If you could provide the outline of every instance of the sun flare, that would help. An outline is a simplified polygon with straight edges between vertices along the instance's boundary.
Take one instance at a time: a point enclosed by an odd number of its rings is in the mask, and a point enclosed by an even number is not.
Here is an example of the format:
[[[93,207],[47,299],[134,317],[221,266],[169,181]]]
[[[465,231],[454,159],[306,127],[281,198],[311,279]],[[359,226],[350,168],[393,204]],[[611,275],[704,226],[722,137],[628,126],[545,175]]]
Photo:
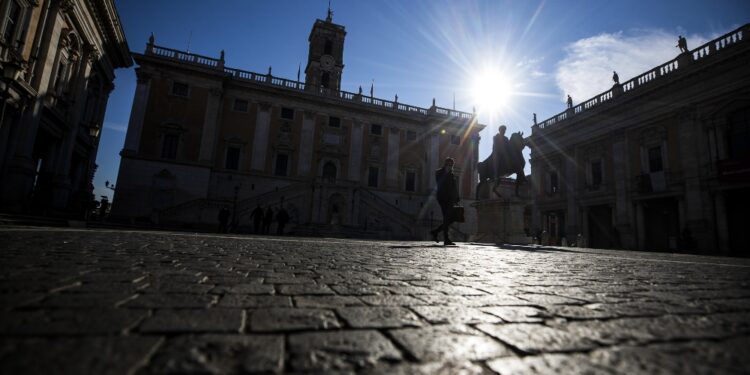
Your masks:
[[[513,93],[513,83],[506,73],[496,69],[484,69],[477,74],[474,78],[471,91],[475,102],[480,112],[497,112],[509,106]]]

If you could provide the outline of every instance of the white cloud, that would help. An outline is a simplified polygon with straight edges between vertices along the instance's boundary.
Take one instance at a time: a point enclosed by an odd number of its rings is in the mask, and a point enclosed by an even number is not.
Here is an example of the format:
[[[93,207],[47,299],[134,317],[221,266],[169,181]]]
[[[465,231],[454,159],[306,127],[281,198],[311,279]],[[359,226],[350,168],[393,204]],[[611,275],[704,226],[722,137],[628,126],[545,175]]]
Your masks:
[[[679,33],[656,29],[639,29],[625,32],[605,33],[576,41],[565,47],[565,57],[558,63],[555,75],[555,79],[563,101],[568,93],[572,95],[575,105],[611,88],[613,71],[617,71],[621,83],[626,81],[674,58],[680,53],[676,46]],[[705,43],[710,38],[698,35],[686,35],[690,50]]]
[[[127,125],[125,124],[115,123],[109,122],[105,122],[104,127],[104,129],[107,129],[112,130],[118,132],[123,132],[123,133],[127,131]]]

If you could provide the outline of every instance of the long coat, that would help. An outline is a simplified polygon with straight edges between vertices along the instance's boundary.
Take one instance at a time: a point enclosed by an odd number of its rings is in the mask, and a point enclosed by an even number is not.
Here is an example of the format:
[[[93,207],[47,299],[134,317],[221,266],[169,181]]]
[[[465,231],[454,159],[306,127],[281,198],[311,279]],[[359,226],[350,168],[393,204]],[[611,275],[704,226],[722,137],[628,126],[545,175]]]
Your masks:
[[[436,198],[441,205],[448,205],[460,202],[460,199],[456,179],[452,171],[448,171],[444,168],[436,170],[435,174],[437,186]]]

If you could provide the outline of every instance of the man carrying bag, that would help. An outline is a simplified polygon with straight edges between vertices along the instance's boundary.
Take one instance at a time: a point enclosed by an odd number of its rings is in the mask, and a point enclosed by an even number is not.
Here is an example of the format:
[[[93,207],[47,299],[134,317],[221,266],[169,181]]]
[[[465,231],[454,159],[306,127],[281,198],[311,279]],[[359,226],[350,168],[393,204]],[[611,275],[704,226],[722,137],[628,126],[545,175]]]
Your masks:
[[[460,214],[460,221],[463,221],[463,207],[454,207],[460,200],[456,179],[452,172],[455,160],[449,157],[445,159],[443,167],[435,172],[437,187],[436,197],[441,209],[443,217],[443,223],[438,227],[430,232],[434,241],[439,243],[438,234],[442,230],[444,237],[444,245],[456,245],[449,239],[449,225],[459,219],[456,214]],[[461,212],[456,212],[459,208]]]

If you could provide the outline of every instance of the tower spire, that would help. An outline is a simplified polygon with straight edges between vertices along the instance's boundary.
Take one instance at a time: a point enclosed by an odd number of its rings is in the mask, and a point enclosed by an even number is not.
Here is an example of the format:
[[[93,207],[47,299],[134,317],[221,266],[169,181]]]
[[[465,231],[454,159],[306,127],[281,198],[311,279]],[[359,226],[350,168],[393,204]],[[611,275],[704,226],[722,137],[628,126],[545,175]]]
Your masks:
[[[328,3],[328,7],[326,21],[328,22],[332,22],[333,10],[332,12],[331,5],[331,0],[329,0]]]

